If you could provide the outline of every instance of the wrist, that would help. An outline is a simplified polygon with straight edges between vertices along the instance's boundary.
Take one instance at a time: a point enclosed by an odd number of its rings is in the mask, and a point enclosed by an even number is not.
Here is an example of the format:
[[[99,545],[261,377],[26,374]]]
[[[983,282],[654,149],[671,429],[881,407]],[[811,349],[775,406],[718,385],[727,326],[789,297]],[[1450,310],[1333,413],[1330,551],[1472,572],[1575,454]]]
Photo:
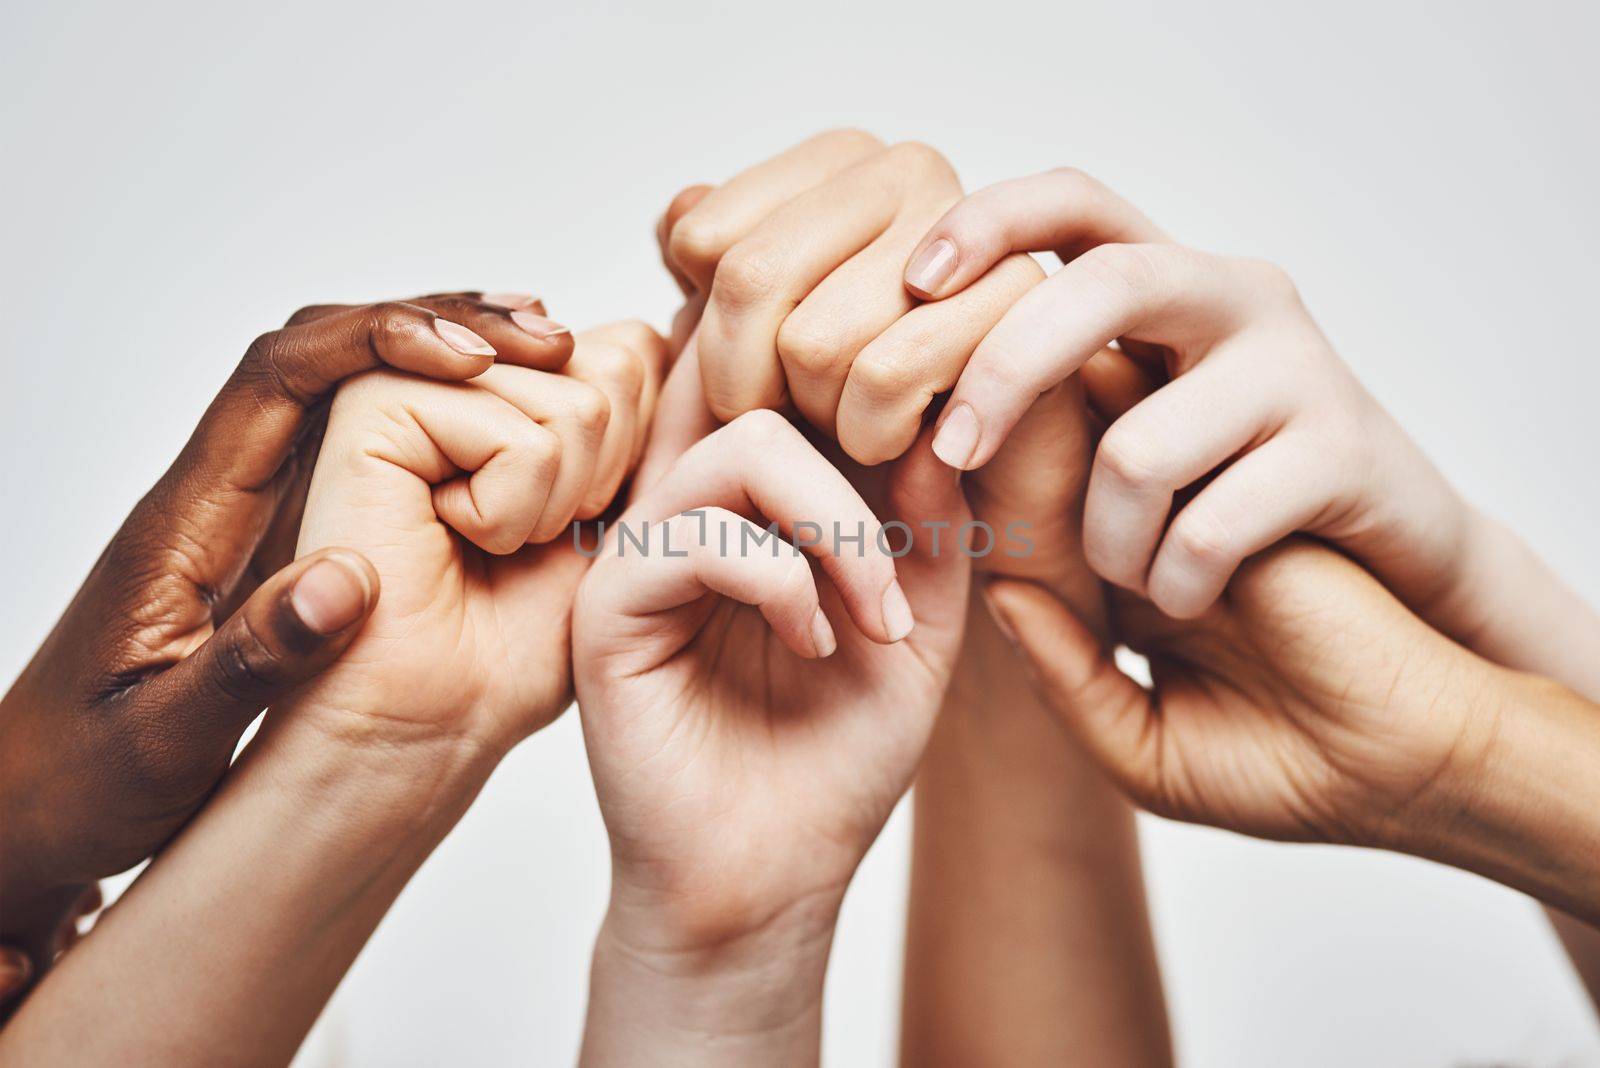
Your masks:
[[[1465,759],[1454,760],[1429,791],[1424,814],[1383,844],[1471,871],[1517,889],[1591,922],[1600,921],[1600,786],[1592,772],[1600,763],[1600,708],[1559,684],[1540,677],[1488,666],[1489,681],[1475,688],[1476,702],[1468,710],[1476,737],[1464,749]]]
[[[838,906],[837,901],[804,901],[777,910],[763,923],[718,931],[686,931],[676,911],[614,898],[595,942],[583,1060],[584,1064],[785,1064],[815,1063],[819,1044],[823,987]]]

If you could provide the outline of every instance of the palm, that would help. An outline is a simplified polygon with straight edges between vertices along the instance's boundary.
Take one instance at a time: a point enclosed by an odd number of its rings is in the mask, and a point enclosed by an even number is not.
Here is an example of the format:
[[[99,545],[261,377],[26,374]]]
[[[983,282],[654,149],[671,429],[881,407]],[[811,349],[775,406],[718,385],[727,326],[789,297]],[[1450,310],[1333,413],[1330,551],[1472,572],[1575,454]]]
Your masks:
[[[919,607],[919,625],[908,640],[888,647],[871,642],[850,627],[837,595],[822,581],[822,605],[838,624],[839,647],[827,660],[803,660],[780,642],[757,610],[712,597],[678,611],[656,636],[654,665],[608,681],[604,706],[632,710],[626,717],[597,716],[585,721],[596,777],[631,781],[625,803],[608,805],[614,845],[631,863],[678,874],[696,884],[672,886],[673,892],[725,896],[731,881],[750,902],[773,899],[772,890],[796,890],[798,880],[817,879],[816,891],[853,870],[863,841],[869,843],[907,785],[929,733],[960,637],[959,601],[944,612]],[[775,840],[788,843],[781,855],[796,859],[792,869],[773,863]]]

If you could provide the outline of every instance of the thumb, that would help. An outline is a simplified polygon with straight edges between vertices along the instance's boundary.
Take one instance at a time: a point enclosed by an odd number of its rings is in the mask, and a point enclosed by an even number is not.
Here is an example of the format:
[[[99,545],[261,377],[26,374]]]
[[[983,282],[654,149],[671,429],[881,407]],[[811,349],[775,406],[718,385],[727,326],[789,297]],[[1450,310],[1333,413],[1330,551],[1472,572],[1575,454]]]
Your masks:
[[[998,627],[1019,650],[1033,671],[1035,688],[1070,731],[1115,783],[1136,802],[1147,805],[1159,792],[1160,719],[1151,695],[1117,668],[1109,652],[1083,622],[1048,590],[1028,580],[989,579],[982,592]]]
[[[376,604],[379,590],[378,574],[366,557],[346,549],[325,549],[293,562],[266,581],[197,651],[154,680],[144,696],[168,722],[183,716],[182,728],[192,744],[231,747],[256,714],[293,688],[323,671],[347,647]]]

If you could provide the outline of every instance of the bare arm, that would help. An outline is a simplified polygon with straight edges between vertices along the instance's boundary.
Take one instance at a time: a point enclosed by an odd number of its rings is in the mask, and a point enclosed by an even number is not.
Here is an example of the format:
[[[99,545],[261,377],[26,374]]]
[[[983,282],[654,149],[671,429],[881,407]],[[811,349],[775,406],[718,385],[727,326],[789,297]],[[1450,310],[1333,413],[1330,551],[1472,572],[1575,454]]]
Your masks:
[[[922,1065],[1082,1063],[1143,1066],[1171,1064],[1172,1055],[1158,965],[1148,920],[1132,809],[1065,733],[1047,706],[1035,696],[1022,661],[975,601],[962,659],[916,785],[912,879],[902,1025],[901,1063]]]

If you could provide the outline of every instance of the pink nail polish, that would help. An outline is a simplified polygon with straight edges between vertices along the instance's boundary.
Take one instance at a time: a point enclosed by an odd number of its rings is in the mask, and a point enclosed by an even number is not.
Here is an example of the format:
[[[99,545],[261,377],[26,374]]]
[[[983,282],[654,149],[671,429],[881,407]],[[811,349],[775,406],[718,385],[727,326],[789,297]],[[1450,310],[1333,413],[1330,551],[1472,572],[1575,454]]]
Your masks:
[[[548,340],[571,333],[569,328],[544,316],[528,311],[518,310],[511,313],[510,317],[517,326],[530,335],[541,340]]]
[[[957,264],[957,248],[950,240],[940,238],[925,248],[906,269],[906,282],[915,289],[930,296],[936,295],[941,286],[951,278]]]
[[[452,348],[465,355],[478,356],[494,356],[497,352],[486,340],[469,329],[451,321],[440,318],[434,320],[434,328],[439,337]]]
[[[510,310],[533,308],[540,303],[538,298],[532,294],[508,292],[485,293],[482,298],[483,302]]]

